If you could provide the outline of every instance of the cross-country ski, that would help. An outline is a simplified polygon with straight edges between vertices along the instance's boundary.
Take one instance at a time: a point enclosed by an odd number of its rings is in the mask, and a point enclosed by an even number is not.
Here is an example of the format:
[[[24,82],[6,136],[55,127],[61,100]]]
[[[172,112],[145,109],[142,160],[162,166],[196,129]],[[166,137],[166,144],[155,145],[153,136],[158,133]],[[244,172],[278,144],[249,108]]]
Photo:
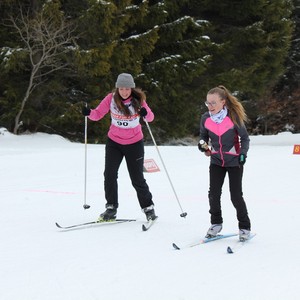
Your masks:
[[[151,220],[151,219],[146,223],[142,225],[142,229],[143,231],[147,231],[154,225],[158,218],[157,216],[154,220]]]
[[[62,226],[56,222],[57,223],[55,223],[58,228],[66,230],[69,229],[77,228],[82,227],[96,225],[101,225],[116,224],[121,223],[137,221],[134,219],[114,219],[116,220],[108,221],[100,221],[102,222],[96,221],[87,222],[83,223],[75,224],[68,226]]]
[[[238,241],[236,242],[238,243],[233,246],[228,246],[227,249],[227,253],[232,254],[239,250],[240,249],[246,244],[253,238],[256,236],[256,233],[252,233],[247,240],[242,241]]]
[[[221,234],[211,238],[205,238],[200,240],[200,241],[190,244],[184,246],[180,246],[180,247],[175,243],[172,244],[173,248],[176,250],[180,250],[186,248],[190,248],[203,244],[215,241],[222,239],[233,237],[238,235],[234,233],[231,234],[225,234],[221,235]]]

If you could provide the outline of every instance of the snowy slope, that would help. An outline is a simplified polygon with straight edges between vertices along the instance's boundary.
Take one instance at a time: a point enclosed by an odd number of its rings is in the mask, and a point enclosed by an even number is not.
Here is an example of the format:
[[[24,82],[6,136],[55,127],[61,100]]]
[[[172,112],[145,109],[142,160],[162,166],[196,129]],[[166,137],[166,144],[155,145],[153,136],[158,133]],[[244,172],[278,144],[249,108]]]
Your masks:
[[[300,239],[296,236],[300,207],[299,185],[300,155],[293,155],[293,144],[300,144],[300,134],[285,133],[274,136],[251,136],[251,146],[244,172],[244,196],[247,203],[253,231],[257,233],[256,237],[234,254],[226,254],[226,247],[237,244],[237,238],[226,239],[176,252],[172,247],[173,242],[182,245],[195,242],[204,236],[209,225],[208,202],[207,197],[209,160],[193,146],[159,146],[160,151],[184,211],[188,213],[186,218],[179,217],[181,212],[154,146],[145,146],[146,158],[153,158],[160,167],[161,172],[144,174],[154,196],[159,221],[147,232],[142,232],[141,227],[145,218],[138,205],[135,193],[130,182],[125,163],[121,165],[119,176],[120,207],[118,213],[119,218],[136,218],[137,222],[115,225],[107,225],[69,231],[62,231],[55,227],[55,222],[65,225],[93,220],[102,212],[105,204],[103,188],[104,145],[88,145],[88,170],[87,203],[92,207],[88,210],[83,210],[84,166],[84,145],[70,142],[59,136],[43,134],[16,136],[10,134],[2,128],[0,132],[0,237],[0,274],[1,280],[0,299],[7,300],[154,300],[217,300],[298,299],[300,290],[298,279],[300,271]],[[237,232],[237,223],[234,210],[229,198],[228,183],[226,179],[222,198],[224,222],[223,233]]]

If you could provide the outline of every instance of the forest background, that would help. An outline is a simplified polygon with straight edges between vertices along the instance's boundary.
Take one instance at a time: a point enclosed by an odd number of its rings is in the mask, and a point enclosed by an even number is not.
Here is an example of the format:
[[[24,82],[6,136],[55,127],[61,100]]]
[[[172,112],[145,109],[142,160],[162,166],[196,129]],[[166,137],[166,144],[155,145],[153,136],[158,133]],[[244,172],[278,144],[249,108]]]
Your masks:
[[[84,131],[84,120],[80,110],[85,103],[94,109],[106,94],[112,91],[118,74],[124,72],[132,73],[137,85],[146,92],[148,103],[157,117],[151,127],[158,143],[189,137],[195,138],[198,134],[201,114],[206,110],[204,103],[207,91],[218,85],[224,85],[241,100],[250,119],[247,125],[250,134],[275,134],[283,131],[300,132],[300,86],[300,35],[299,30],[300,0],[224,0],[220,1],[202,0],[170,0],[160,1],[132,0],[110,1],[88,0],[0,0],[0,126],[16,134],[27,132],[43,132],[59,134],[74,141],[83,141]],[[89,122],[88,137],[90,143],[104,143],[110,122],[109,115],[100,122]],[[145,130],[145,141],[152,139]]]

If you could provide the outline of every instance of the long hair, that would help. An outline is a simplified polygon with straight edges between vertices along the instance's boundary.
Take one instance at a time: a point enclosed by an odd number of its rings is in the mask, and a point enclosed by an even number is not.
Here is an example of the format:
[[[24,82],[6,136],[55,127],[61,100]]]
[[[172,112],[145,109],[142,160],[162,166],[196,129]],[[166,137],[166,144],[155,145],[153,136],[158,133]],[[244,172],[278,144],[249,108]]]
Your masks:
[[[244,109],[244,108],[237,98],[230,93],[224,86],[220,85],[220,86],[213,88],[207,92],[209,93],[207,94],[217,94],[221,97],[220,98],[225,100],[225,104],[228,110],[229,116],[235,125],[239,126],[243,126],[246,124],[244,123],[248,121],[248,118]]]
[[[144,92],[141,89],[137,88],[132,88],[131,97],[132,97],[131,102],[131,104],[134,109],[135,113],[137,113],[141,107],[144,100],[145,101],[146,100],[146,96]],[[119,93],[119,89],[117,88],[114,92],[114,99],[117,106],[120,111],[127,117],[131,115],[129,108],[123,103],[122,98]]]

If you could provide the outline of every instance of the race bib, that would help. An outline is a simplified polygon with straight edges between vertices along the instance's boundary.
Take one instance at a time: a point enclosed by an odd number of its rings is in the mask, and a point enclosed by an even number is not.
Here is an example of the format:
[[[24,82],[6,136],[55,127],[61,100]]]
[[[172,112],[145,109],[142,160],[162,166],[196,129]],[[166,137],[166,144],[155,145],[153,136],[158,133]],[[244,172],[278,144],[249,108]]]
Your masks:
[[[135,113],[135,111],[130,102],[128,105],[127,105],[131,114],[130,116],[126,116],[121,112],[120,112],[115,103],[114,99],[112,99],[110,108],[112,124],[117,127],[122,128],[133,128],[137,127],[140,123],[139,122],[139,114]]]

